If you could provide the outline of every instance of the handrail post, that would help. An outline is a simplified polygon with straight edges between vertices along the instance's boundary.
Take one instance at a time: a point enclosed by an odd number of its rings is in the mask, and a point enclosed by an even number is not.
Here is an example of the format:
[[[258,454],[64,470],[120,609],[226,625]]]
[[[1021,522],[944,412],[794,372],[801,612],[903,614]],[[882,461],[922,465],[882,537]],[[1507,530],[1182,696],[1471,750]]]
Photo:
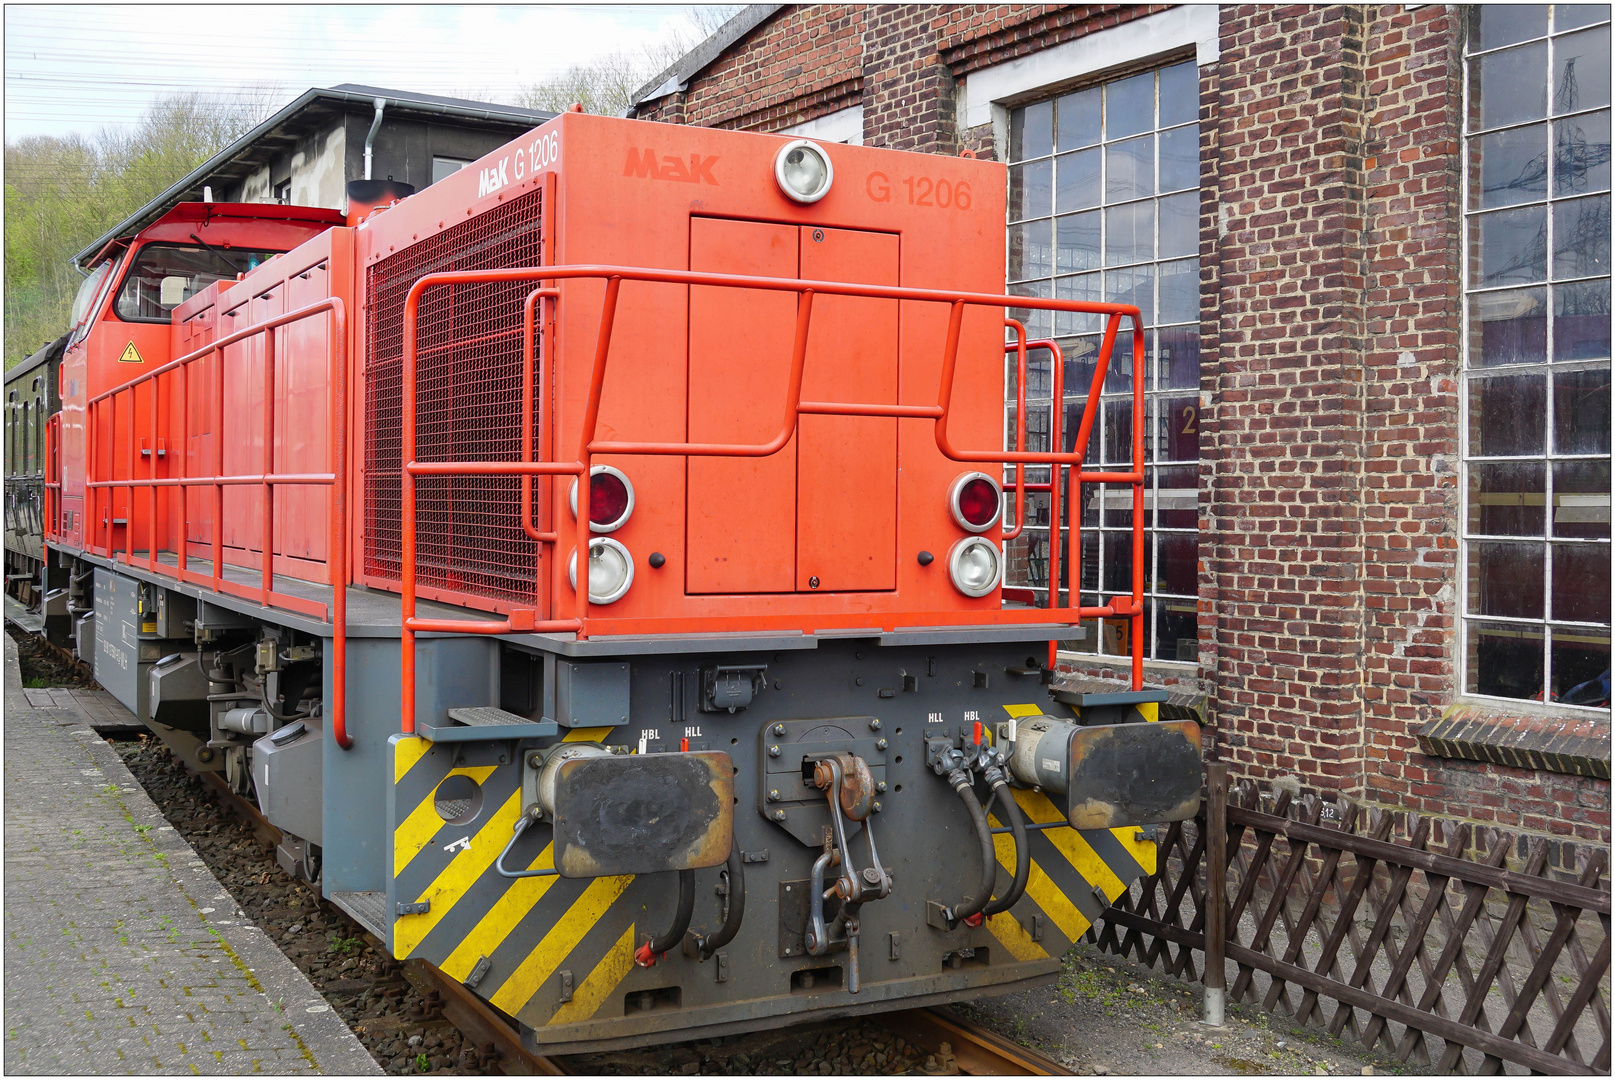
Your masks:
[[[189,486],[185,482],[188,478],[189,402],[189,365],[181,365],[178,369],[179,385],[179,437],[177,454],[178,466],[178,476],[181,482],[178,486],[179,508],[179,535],[176,540],[176,564],[178,580],[184,582],[188,564],[189,511]]]
[[[1204,905],[1205,947],[1204,955],[1202,1021],[1207,1026],[1222,1028],[1225,1022],[1226,971],[1225,966],[1227,833],[1226,822],[1227,798],[1227,765],[1219,762],[1212,762],[1205,765],[1207,792],[1204,817],[1206,832],[1205,852],[1206,874]]]
[[[264,390],[262,467],[263,473],[261,538],[262,560],[260,593],[264,607],[268,607],[273,583],[273,515],[274,503],[272,474],[274,470],[275,376],[275,329],[271,327],[263,332],[263,386]]]
[[[1148,476],[1144,460],[1145,334],[1141,319],[1133,319],[1133,466],[1139,478],[1133,486],[1133,523],[1132,534],[1133,558],[1132,589],[1134,609],[1131,622],[1132,689],[1140,692],[1143,687],[1143,637],[1144,631],[1143,582],[1145,550],[1143,541],[1144,509],[1144,485]]]
[[[213,436],[214,482],[211,549],[212,559],[211,574],[213,591],[222,593],[224,484],[218,480],[224,475],[224,444],[222,426],[224,411],[224,351],[215,341],[209,354],[213,361],[214,385],[214,410],[210,425]]]
[[[328,560],[333,592],[332,613],[332,655],[331,659],[332,697],[331,723],[334,742],[342,749],[350,749],[352,741],[346,730],[345,699],[346,688],[347,564],[348,515],[347,482],[348,427],[346,329],[345,309],[338,298],[333,297],[330,312],[332,346],[329,353],[333,437],[331,444],[333,482],[332,493],[332,537],[329,543]]]
[[[401,363],[400,499],[401,522],[400,555],[401,617],[400,636],[401,652],[400,725],[403,735],[413,735],[415,731],[415,633],[409,626],[416,613],[415,521],[416,501],[413,475],[409,467],[415,458],[416,418],[416,343],[420,282],[406,295]]]
[[[150,429],[150,462],[147,477],[154,482],[157,478],[158,448],[160,423],[159,412],[159,389],[161,380],[154,377],[151,381]],[[158,513],[159,497],[158,486],[154,483],[149,486],[150,521],[148,527],[148,550],[147,566],[150,573],[157,573],[157,539],[159,531]]]

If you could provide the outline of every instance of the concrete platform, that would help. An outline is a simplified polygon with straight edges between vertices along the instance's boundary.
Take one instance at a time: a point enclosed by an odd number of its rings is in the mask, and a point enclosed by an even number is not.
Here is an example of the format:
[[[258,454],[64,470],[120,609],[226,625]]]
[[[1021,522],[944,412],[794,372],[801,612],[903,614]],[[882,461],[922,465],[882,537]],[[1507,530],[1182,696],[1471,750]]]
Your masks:
[[[51,687],[47,688],[24,688],[22,692],[29,706],[40,714],[41,719],[53,720],[63,727],[89,727],[102,736],[141,734],[149,730],[106,690],[93,690],[76,687]]]
[[[259,929],[244,920],[230,895],[160,813],[111,747],[94,730],[75,692],[37,707],[21,687],[15,643],[6,638],[4,670],[4,1044],[1,1064],[7,1074],[381,1074],[380,1066],[309,982]]]

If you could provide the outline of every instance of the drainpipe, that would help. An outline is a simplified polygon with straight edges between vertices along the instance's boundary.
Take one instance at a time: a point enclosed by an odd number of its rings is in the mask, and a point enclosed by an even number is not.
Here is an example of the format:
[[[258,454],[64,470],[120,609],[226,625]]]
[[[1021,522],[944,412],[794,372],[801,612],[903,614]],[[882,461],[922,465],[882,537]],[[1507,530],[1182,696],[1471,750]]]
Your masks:
[[[366,137],[364,147],[364,180],[372,179],[372,153],[373,141],[382,122],[386,99],[378,97],[374,99],[375,115]]]

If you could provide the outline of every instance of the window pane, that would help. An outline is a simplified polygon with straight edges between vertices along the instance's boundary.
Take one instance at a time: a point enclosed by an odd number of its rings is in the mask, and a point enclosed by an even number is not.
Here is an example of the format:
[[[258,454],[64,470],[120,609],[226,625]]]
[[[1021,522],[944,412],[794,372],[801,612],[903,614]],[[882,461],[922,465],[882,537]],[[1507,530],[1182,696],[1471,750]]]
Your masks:
[[[1160,199],[1158,203],[1160,209],[1159,258],[1169,258],[1194,255],[1198,252],[1199,192],[1190,192]]]
[[[1606,358],[1610,356],[1611,336],[1611,291],[1609,279],[1554,286],[1554,359],[1561,361]]]
[[[1534,619],[1544,618],[1544,587],[1545,545],[1537,542],[1480,541],[1469,544],[1470,611],[1475,614]]]
[[[1198,389],[1200,381],[1198,326],[1163,329],[1157,332],[1158,358],[1158,377],[1160,387],[1169,389],[1190,388]]]
[[[1545,518],[1545,465],[1541,462],[1522,463],[1474,463],[1469,466],[1469,531],[1475,535],[1543,537]]]
[[[1146,136],[1105,146],[1106,172],[1105,199],[1107,203],[1118,202],[1154,194],[1154,139]]]
[[[1155,591],[1192,596],[1197,595],[1196,536],[1188,533],[1156,533],[1157,557]]]
[[[1134,360],[1134,334],[1129,320],[1123,320],[1121,325],[1129,328],[1118,330],[1107,370],[1104,393],[1123,393],[1131,391]],[[1145,370],[1147,378],[1149,339],[1146,335],[1145,344]]]
[[[1057,104],[1058,151],[1066,151],[1098,143],[1100,135],[1100,87],[1093,87],[1059,98]]]
[[[1162,528],[1196,529],[1198,525],[1198,466],[1179,466],[1155,469],[1157,487],[1150,495],[1155,505],[1155,524]]]
[[[1013,586],[1042,588],[1047,586],[1047,575],[1048,531],[1028,529],[1018,537],[1006,543],[1005,576],[1006,584]]]
[[[1542,667],[1543,635],[1540,628],[1471,622],[1466,627],[1467,674],[1465,692],[1517,699],[1540,699],[1543,679]]]
[[[1606,454],[1610,452],[1610,370],[1606,368],[1599,370],[1556,373],[1554,379],[1554,450],[1561,454]]]
[[[1056,212],[1062,213],[1098,206],[1100,202],[1100,149],[1093,149],[1062,155],[1055,159],[1057,178]]]
[[[1106,220],[1105,265],[1119,265],[1153,259],[1155,202],[1147,201],[1108,208],[1104,211]]]
[[[1479,378],[1471,375],[1469,382],[1468,440],[1470,454],[1477,456],[1507,456],[1540,454],[1544,452],[1546,417],[1546,384],[1541,374]]]
[[[1611,469],[1609,461],[1573,461],[1556,463],[1553,467],[1554,499],[1553,534],[1560,537],[1609,538],[1611,534]]]
[[[1153,323],[1152,274],[1154,267],[1146,265],[1120,270],[1105,271],[1106,302],[1135,305],[1140,308],[1145,325]]]
[[[1131,463],[1133,447],[1132,400],[1128,399],[1105,399],[1102,404],[1105,429],[1103,435],[1103,462],[1108,465],[1120,464],[1127,465]]]
[[[1554,5],[1553,20],[1555,32],[1559,32],[1601,21],[1610,21],[1611,9],[1609,5]]]
[[[1010,178],[1009,208],[1011,220],[1048,216],[1052,211],[1052,161],[1046,160],[1032,164],[1013,166],[1009,168]]]
[[[1051,235],[1053,230],[1051,220],[1043,219],[1009,227],[1009,276],[1012,281],[1049,276],[1053,271]]]
[[[1544,199],[1547,189],[1548,147],[1548,124],[1535,124],[1520,128],[1510,129],[1470,139],[1471,176],[1479,176],[1478,191],[1472,185],[1471,208],[1488,209]]]
[[[1479,104],[1479,128],[1491,128],[1544,118],[1546,114],[1547,43],[1540,42],[1483,57],[1473,63],[1471,92]]]
[[[1051,336],[1052,322],[1049,311],[1045,309],[1033,309],[1017,308],[1010,310],[1009,317],[1022,322],[1030,336],[1035,338]],[[1008,287],[1008,294],[1020,296],[1050,297],[1050,283],[1046,280],[1015,284]]]
[[[1548,29],[1547,22],[1548,11],[1546,5],[1520,5],[1484,4],[1473,7],[1479,49],[1490,49],[1546,35]]]
[[[1160,126],[1165,127],[1196,120],[1198,115],[1198,70],[1195,62],[1186,62],[1162,69],[1159,74],[1160,82]]]
[[[1610,635],[1608,630],[1593,630],[1581,627],[1554,627],[1552,641],[1552,660],[1554,699],[1564,704],[1608,709],[1610,702]]]
[[[1064,406],[1062,416],[1062,440],[1064,452],[1075,452],[1076,444],[1087,399],[1073,401],[1068,399]],[[1090,464],[1098,462],[1100,457],[1100,421],[1097,414],[1090,428],[1089,438],[1084,451],[1084,461]],[[1097,518],[1084,518],[1084,525],[1097,524]]]
[[[1132,588],[1132,546],[1130,533],[1109,531],[1102,534],[1102,541],[1104,564],[1102,571],[1102,588],[1106,593],[1130,595]],[[1107,497],[1112,489],[1107,488]]]
[[[1564,543],[1553,545],[1552,590],[1552,619],[1565,621],[1609,623],[1611,611],[1610,598],[1610,548],[1608,544]]]
[[[1105,84],[1105,139],[1112,140],[1150,130],[1154,121],[1154,106],[1155,73],[1148,72]]]
[[[1163,323],[1197,322],[1199,318],[1198,300],[1199,270],[1198,260],[1187,259],[1160,265],[1160,302],[1159,321]]]
[[[1475,367],[1544,362],[1547,357],[1547,318],[1545,289],[1539,288],[1511,290],[1478,294],[1471,297],[1471,319],[1470,366]]]
[[[1607,195],[1554,204],[1554,275],[1556,279],[1610,274],[1611,265],[1610,199]]]
[[[1171,461],[1198,461],[1199,398],[1197,394],[1192,394],[1161,398],[1161,422],[1164,428],[1164,448],[1163,459]]]
[[[1200,185],[1198,150],[1198,127],[1187,127],[1164,132],[1159,136],[1160,172],[1160,191],[1170,191],[1180,189],[1198,189]]]
[[[1055,297],[1060,299],[1099,303],[1103,299],[1100,274],[1096,272],[1055,279]],[[1056,333],[1062,337],[1073,334],[1102,331],[1104,319],[1101,315],[1064,312],[1058,312],[1056,316]],[[1097,263],[1097,253],[1086,253],[1086,257]],[[1075,389],[1086,390],[1085,383],[1080,389],[1068,386],[1068,390]],[[1097,246],[1097,226],[1093,240]]]
[[[1099,252],[1100,244],[1100,214],[1098,210],[1059,218],[1056,223],[1057,265],[1058,272],[1099,269],[1100,264]]]
[[[1611,179],[1610,161],[1611,147],[1610,112],[1603,112],[1556,121],[1553,125],[1554,153],[1554,196],[1568,196],[1609,189]]]
[[[1533,283],[1545,280],[1547,267],[1546,209],[1543,205],[1489,213],[1478,217],[1481,248],[1481,285],[1492,286]]]
[[[1043,102],[1011,111],[1010,160],[1017,161],[1048,155],[1052,152],[1053,114],[1053,102]]]
[[[1553,113],[1557,115],[1569,112],[1609,106],[1610,102],[1610,69],[1611,42],[1609,26],[1605,26],[1568,35],[1554,40]]]
[[[1133,520],[1133,496],[1131,487],[1106,483],[1103,493],[1103,525],[1110,528],[1130,528]]]

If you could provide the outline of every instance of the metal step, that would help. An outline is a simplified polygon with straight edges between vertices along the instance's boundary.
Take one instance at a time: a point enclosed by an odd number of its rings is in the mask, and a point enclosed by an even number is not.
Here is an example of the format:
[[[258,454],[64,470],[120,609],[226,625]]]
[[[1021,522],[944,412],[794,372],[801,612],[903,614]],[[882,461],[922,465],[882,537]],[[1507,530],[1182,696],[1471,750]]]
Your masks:
[[[433,742],[478,741],[496,739],[552,738],[559,731],[555,721],[536,721],[495,707],[463,707],[448,710],[448,724],[419,723],[416,728],[421,736]]]
[[[385,941],[387,926],[385,892],[334,892],[329,897],[330,901],[357,921],[367,930]]]

